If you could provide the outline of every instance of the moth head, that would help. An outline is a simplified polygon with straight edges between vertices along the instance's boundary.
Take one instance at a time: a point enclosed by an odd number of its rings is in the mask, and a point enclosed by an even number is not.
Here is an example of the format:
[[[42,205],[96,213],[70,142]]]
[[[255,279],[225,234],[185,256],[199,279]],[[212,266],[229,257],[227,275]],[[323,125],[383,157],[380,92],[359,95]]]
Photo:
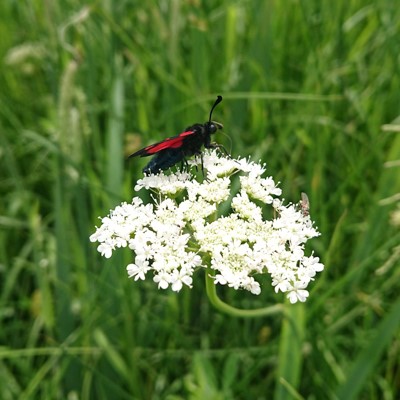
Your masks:
[[[207,124],[209,133],[212,134],[216,133],[217,130],[223,128],[223,125],[221,123],[214,121],[209,121]]]

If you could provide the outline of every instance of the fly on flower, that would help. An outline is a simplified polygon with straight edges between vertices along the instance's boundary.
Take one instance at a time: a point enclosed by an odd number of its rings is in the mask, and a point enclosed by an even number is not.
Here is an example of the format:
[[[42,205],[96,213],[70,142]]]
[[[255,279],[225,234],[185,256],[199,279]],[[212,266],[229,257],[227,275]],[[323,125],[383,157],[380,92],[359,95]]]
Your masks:
[[[306,193],[302,192],[301,195],[300,207],[303,215],[304,216],[306,217],[309,216],[310,204],[309,199]]]
[[[197,123],[187,128],[181,133],[175,136],[164,139],[164,140],[148,146],[130,155],[129,158],[137,156],[143,157],[154,156],[144,168],[143,171],[145,175],[155,174],[162,170],[165,170],[180,162],[185,164],[187,158],[196,155],[202,156],[201,147],[210,148],[222,148],[222,146],[211,142],[211,134],[217,133],[217,130],[223,128],[222,124],[211,120],[213,110],[222,100],[222,96],[219,95],[216,100],[211,109],[208,121],[203,124]]]

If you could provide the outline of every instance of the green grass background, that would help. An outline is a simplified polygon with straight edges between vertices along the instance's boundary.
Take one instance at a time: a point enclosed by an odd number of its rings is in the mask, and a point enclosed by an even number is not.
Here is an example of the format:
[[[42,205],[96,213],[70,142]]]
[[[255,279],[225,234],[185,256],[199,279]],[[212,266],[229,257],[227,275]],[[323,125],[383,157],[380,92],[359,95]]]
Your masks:
[[[1,0],[0,13],[0,399],[400,399],[400,230],[389,222],[400,192],[400,166],[392,161],[400,160],[400,8],[397,0],[278,1],[239,0],[145,1],[29,1]],[[158,290],[152,281],[136,283],[128,279],[124,267],[132,260],[129,251],[120,251],[109,260],[102,259],[88,239],[100,217],[121,201],[129,201],[145,160],[124,161],[126,155],[145,145],[178,133],[193,122],[204,122],[217,93],[225,97],[213,117],[224,124],[226,134],[215,137],[237,156],[249,156],[267,163],[269,173],[281,182],[285,200],[297,202],[304,190],[311,200],[311,215],[323,235],[310,244],[327,268],[311,286],[310,299],[303,305],[285,305],[287,316],[239,320],[213,310],[206,297],[203,273],[196,274],[194,288],[177,293]],[[221,296],[234,306],[251,309],[285,301],[274,293],[266,279],[261,296],[222,289]]]

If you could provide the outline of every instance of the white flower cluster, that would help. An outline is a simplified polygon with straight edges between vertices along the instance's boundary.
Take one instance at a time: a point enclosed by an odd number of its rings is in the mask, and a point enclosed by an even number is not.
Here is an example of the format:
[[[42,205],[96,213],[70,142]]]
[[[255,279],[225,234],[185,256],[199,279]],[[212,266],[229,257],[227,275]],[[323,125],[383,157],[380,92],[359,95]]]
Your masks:
[[[135,254],[134,263],[127,265],[128,276],[143,281],[150,270],[159,288],[165,289],[171,286],[172,290],[178,291],[185,285],[191,287],[193,282],[192,276],[196,268],[210,266],[215,272],[215,284],[227,285],[235,289],[245,289],[255,294],[261,293],[260,283],[256,281],[257,274],[269,273],[276,292],[286,292],[291,303],[304,302],[308,296],[307,286],[324,267],[317,257],[304,255],[304,247],[307,240],[320,235],[307,214],[303,213],[299,205],[284,206],[279,198],[281,191],[271,177],[262,177],[266,166],[243,159],[233,159],[222,156],[215,151],[206,151],[203,156],[203,165],[207,177],[200,183],[189,172],[151,175],[138,181],[135,190],[150,189],[158,194],[153,204],[145,204],[136,196],[130,204],[124,203],[112,210],[109,216],[102,218],[102,224],[90,238],[92,242],[99,242],[98,251],[108,259],[116,248],[128,246]],[[234,194],[231,186],[233,178],[238,173],[240,186]],[[228,215],[218,215],[221,207],[228,210]],[[270,208],[271,219],[266,219],[267,208]],[[191,160],[190,164],[196,164],[199,160]]]

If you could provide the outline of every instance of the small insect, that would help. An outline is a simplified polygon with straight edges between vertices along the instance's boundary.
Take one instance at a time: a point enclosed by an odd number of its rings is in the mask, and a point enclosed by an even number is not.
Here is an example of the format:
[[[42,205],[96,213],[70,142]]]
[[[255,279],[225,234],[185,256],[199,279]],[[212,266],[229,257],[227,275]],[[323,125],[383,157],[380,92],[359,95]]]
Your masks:
[[[309,199],[306,193],[302,192],[301,195],[300,206],[303,216],[309,216],[310,204]]]
[[[154,156],[150,161],[143,169],[143,173],[147,175],[157,173],[162,170],[166,170],[179,162],[188,164],[186,159],[194,155],[202,155],[201,149],[202,145],[206,148],[222,148],[222,146],[211,142],[211,134],[217,133],[217,130],[223,128],[222,124],[211,120],[212,114],[214,109],[222,100],[222,96],[218,95],[211,109],[208,121],[203,124],[197,123],[187,128],[181,133],[175,136],[164,139],[164,140],[148,146],[130,155],[129,158],[139,156],[141,157]],[[203,163],[202,168],[203,171]]]

